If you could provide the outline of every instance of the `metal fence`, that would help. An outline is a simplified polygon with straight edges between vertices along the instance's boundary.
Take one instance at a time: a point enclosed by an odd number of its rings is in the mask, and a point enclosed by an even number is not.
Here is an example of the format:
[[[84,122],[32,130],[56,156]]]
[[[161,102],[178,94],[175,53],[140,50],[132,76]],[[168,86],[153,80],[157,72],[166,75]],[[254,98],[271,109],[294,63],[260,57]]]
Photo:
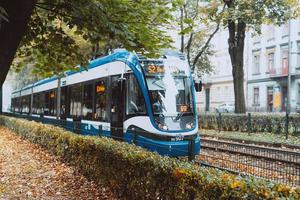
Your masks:
[[[292,151],[278,149],[246,144],[234,143],[235,142],[220,141],[208,139],[202,139],[201,148],[202,146],[201,154],[195,159],[200,160],[202,164],[212,166],[234,172],[240,174],[252,175],[274,181],[280,183],[284,183],[293,186],[300,186],[300,153]]]
[[[285,134],[286,139],[288,139],[289,135],[293,135],[300,136],[300,114],[287,114],[289,113],[281,114],[273,114],[269,113],[261,114],[252,113],[244,114],[220,113],[200,113],[199,118],[199,127],[206,129],[214,129],[219,131],[238,131],[251,133],[256,132],[270,132],[278,134]]]

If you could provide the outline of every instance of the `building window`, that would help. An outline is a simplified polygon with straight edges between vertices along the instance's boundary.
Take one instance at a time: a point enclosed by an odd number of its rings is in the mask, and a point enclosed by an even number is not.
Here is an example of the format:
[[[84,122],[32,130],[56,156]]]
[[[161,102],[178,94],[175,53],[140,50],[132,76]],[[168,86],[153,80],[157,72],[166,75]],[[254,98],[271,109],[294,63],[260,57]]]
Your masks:
[[[268,72],[273,74],[276,73],[274,65],[274,54],[275,56],[274,52],[270,52],[270,54],[269,52],[267,56],[268,62]]]
[[[254,99],[253,104],[258,106],[259,104],[259,88],[254,88],[254,91],[253,98],[254,96],[253,101]]]
[[[298,43],[297,44],[297,64],[296,68],[299,69],[300,69],[300,42]]]
[[[271,86],[269,87],[267,87],[267,110],[268,112],[272,112],[273,110],[273,87]]]
[[[288,73],[288,47],[282,47],[281,54],[282,54],[281,57],[281,71],[282,73],[280,74],[287,75]]]
[[[259,35],[253,35],[252,40],[253,38],[253,42],[254,46],[255,44],[259,44],[261,39],[261,36]]]
[[[281,26],[282,28],[282,37],[285,37],[289,35],[289,22],[287,22]]]
[[[253,67],[254,65],[253,70],[253,74],[259,74],[260,72],[260,55],[259,54],[255,54],[253,58]]]
[[[275,36],[275,27],[273,25],[269,25],[267,28],[267,41],[269,42],[274,40]]]
[[[300,83],[298,83],[298,104],[300,104]]]

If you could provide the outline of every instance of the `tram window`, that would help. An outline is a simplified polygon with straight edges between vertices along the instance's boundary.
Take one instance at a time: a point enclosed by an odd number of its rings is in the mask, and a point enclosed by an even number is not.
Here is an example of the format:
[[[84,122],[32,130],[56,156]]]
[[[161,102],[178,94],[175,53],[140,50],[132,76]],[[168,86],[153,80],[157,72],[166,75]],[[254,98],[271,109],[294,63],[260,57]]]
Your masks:
[[[69,108],[70,108],[69,112],[69,116],[75,118],[79,118],[81,116],[82,102],[82,89],[81,84],[77,84],[69,87],[71,88],[69,89],[70,93],[69,95],[70,97],[70,104]]]
[[[102,121],[106,121],[108,120],[107,101],[107,85],[105,80],[100,80],[95,83],[95,90],[94,88],[95,94],[95,117],[94,115],[95,120]]]
[[[21,98],[18,97],[16,98],[15,99],[15,112],[18,112],[16,113],[20,112],[20,111],[19,107],[20,109],[19,100]]]
[[[128,79],[128,83],[126,99],[127,104],[126,109],[126,114],[130,115],[131,114],[146,114],[146,108],[145,104],[144,97],[136,79],[134,75],[132,74],[130,74]]]
[[[93,108],[93,84],[91,83],[87,84],[85,84],[83,89],[83,97],[82,114],[84,119],[92,120]]]
[[[61,118],[65,118],[64,119],[66,118],[67,108],[67,87],[65,86],[66,87],[62,87],[61,90],[61,105],[60,112]]]
[[[11,101],[11,112],[15,112],[15,98],[12,98]]]
[[[44,111],[44,115],[49,115],[49,92],[45,92],[45,101],[43,109]]]
[[[35,114],[41,114],[41,111],[40,111],[42,107],[41,104],[42,103],[41,100],[40,96],[41,98],[41,93],[35,93],[37,94],[33,94],[33,100],[32,113]]]
[[[33,94],[33,98],[32,109],[32,114],[37,114],[37,105],[36,102],[37,104],[36,98],[36,94]]]
[[[50,115],[54,116],[56,113],[56,94],[55,90],[50,90],[45,93],[45,97],[44,114],[46,115]]]
[[[44,114],[45,100],[45,94],[42,92],[34,94],[33,99],[33,114]]]
[[[55,90],[51,90],[49,93],[49,109],[50,115],[54,116],[55,114],[56,116],[56,92]]]
[[[21,97],[21,113],[28,114],[29,114],[30,110],[30,95],[25,96]]]

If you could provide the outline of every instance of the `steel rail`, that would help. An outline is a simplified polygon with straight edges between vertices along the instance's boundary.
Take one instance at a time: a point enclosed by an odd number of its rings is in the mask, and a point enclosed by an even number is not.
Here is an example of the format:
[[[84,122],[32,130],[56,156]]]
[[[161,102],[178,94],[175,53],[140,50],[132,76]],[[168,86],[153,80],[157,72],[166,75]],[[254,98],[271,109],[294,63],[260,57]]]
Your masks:
[[[201,148],[230,153],[235,154],[239,154],[245,156],[250,156],[255,158],[262,159],[274,162],[280,162],[293,165],[299,165],[300,161],[300,153],[286,150],[281,150],[273,148],[263,147],[255,145],[243,144],[225,141],[219,141],[203,138],[201,140]]]

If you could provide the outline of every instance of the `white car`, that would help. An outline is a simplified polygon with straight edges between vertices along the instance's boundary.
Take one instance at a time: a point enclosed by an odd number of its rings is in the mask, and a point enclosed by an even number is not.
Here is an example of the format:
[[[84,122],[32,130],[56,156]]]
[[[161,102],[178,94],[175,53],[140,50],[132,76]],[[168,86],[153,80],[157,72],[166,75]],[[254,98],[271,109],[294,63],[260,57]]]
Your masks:
[[[220,105],[216,108],[216,112],[221,113],[230,113],[235,111],[235,105],[232,103],[226,103],[221,105]]]

